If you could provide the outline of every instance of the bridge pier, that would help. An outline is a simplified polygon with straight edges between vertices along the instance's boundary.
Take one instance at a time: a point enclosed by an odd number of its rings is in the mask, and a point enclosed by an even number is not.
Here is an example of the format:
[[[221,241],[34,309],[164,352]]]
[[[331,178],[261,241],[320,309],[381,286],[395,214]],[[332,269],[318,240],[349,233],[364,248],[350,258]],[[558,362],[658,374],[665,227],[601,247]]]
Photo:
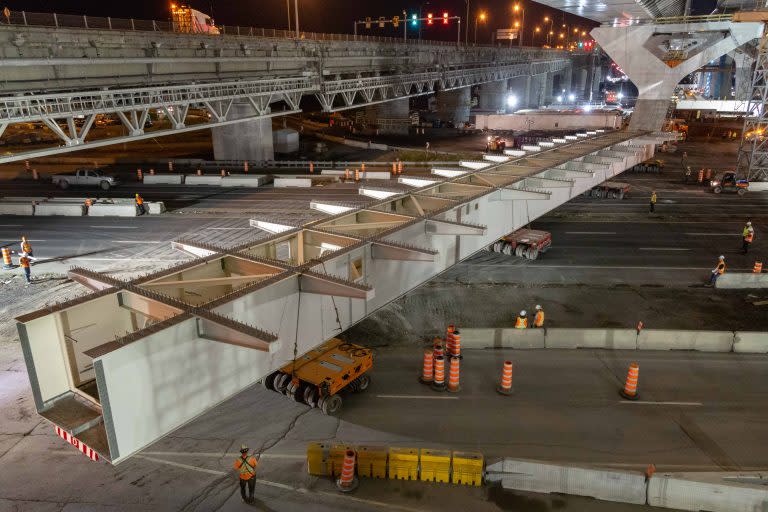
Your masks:
[[[508,90],[507,79],[501,81],[489,82],[480,85],[478,97],[478,109],[486,111],[496,112],[505,110],[507,106],[507,100]]]
[[[215,160],[249,160],[262,161],[274,159],[274,153],[272,133],[272,122],[270,118],[258,119],[211,128],[214,156]],[[251,103],[245,101],[237,101],[232,104],[228,119],[233,120],[257,115]]]
[[[403,98],[367,106],[365,109],[366,119],[368,124],[375,125],[379,132],[383,134],[390,134],[407,135],[409,132],[410,121],[409,114],[409,98]]]
[[[471,91],[469,87],[462,87],[464,88],[446,91],[438,91],[436,95],[437,101],[437,110],[438,118],[447,123],[452,121],[456,127],[461,125],[469,120],[471,100]]]
[[[529,108],[530,104],[531,87],[532,83],[532,78],[529,74],[528,76],[521,76],[510,79],[509,86],[509,94],[514,95],[517,100],[515,110],[520,109]]]

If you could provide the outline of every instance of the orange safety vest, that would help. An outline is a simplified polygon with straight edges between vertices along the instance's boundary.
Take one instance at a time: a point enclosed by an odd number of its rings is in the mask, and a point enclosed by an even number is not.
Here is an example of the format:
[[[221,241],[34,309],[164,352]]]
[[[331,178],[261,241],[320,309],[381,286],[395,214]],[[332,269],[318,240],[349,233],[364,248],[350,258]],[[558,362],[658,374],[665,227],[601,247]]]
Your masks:
[[[753,241],[754,233],[753,231],[748,231],[746,235],[744,236],[744,240],[749,243],[750,243]]]
[[[719,262],[716,268],[718,274],[722,274],[725,272],[726,266],[724,262]]]
[[[30,260],[28,257],[24,256],[22,256],[21,258],[20,256],[19,262],[20,266],[24,268],[30,268]]]
[[[32,251],[32,247],[30,243],[28,242],[22,242],[21,247],[23,252],[29,253]]]
[[[144,201],[142,200],[144,199],[139,196],[137,196],[135,200],[137,205],[142,205]]]
[[[242,457],[236,460],[234,464],[234,468],[239,471],[239,478],[243,480],[249,480],[254,477],[256,472],[256,468],[258,464],[257,460],[253,457],[246,458]]]
[[[536,327],[542,327],[544,323],[544,311],[542,310],[538,310],[535,316],[534,323],[535,328]]]
[[[515,324],[515,328],[518,329],[523,329],[527,328],[527,318],[523,318],[519,316],[518,316]]]

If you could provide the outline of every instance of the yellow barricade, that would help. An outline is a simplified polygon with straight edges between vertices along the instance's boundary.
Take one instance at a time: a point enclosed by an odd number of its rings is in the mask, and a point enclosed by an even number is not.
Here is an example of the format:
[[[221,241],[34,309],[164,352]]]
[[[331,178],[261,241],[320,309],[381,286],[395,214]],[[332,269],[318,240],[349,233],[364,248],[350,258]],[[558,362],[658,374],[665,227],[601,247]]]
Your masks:
[[[343,444],[335,444],[330,447],[329,454],[329,470],[328,474],[334,477],[337,477],[341,475],[344,457],[347,450],[357,451],[354,446]]]
[[[448,483],[450,481],[451,463],[451,452],[446,450],[421,449],[420,466],[420,480],[425,481]]]
[[[418,480],[419,453],[419,449],[407,448],[397,448],[393,447],[389,449],[389,478],[393,479],[414,480]]]
[[[310,443],[307,448],[308,473],[312,475],[321,476],[325,476],[330,474],[329,454],[329,445],[321,443]]]
[[[451,482],[454,484],[459,484],[479,486],[482,485],[484,461],[483,454],[476,452],[461,452],[455,451],[451,453],[453,457],[452,466],[452,477]]]
[[[387,473],[388,451],[386,447],[374,446],[359,446],[357,450],[357,468],[359,477],[376,478],[387,478]]]

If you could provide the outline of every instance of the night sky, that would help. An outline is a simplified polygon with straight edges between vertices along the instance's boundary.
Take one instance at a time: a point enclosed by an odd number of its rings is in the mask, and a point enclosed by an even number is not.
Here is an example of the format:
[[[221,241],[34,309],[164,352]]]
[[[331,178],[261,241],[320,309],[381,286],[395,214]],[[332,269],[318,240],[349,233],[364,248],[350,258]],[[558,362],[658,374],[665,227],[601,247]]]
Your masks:
[[[301,29],[308,31],[343,33],[352,33],[352,21],[368,16],[372,17],[400,15],[405,8],[411,14],[418,11],[421,5],[424,17],[429,11],[439,17],[445,10],[452,15],[466,16],[466,3],[462,0],[299,0]],[[12,10],[24,10],[28,12],[51,12],[122,18],[136,18],[165,20],[169,18],[169,0],[132,0],[120,2],[112,2],[101,0],[0,0],[0,6],[7,6]],[[286,0],[191,0],[192,7],[214,15],[217,24],[249,26],[284,29],[287,25]],[[471,11],[487,11],[489,18],[488,24],[478,24],[478,42],[489,43],[492,29],[511,26],[513,0],[471,0]],[[531,31],[537,23],[544,27],[542,19],[547,15],[554,16],[556,32],[558,25],[565,23],[570,27],[589,29],[597,24],[530,1],[525,1],[525,23],[527,27],[524,44],[531,44]],[[455,40],[456,26],[445,27],[439,22],[423,33],[423,38]],[[361,26],[359,32],[374,35],[402,35],[402,27],[396,32],[392,29],[372,29],[367,31]],[[470,41],[474,35],[474,12],[471,16]],[[541,37],[535,41],[538,46],[543,41]],[[416,35],[416,31],[409,31],[409,37]]]

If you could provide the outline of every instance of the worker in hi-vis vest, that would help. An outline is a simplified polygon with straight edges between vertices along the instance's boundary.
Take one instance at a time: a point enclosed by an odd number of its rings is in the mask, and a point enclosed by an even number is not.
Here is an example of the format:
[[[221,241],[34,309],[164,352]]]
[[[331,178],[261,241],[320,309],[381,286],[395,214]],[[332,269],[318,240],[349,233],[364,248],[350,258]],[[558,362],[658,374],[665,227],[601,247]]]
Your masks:
[[[243,444],[240,449],[241,456],[234,462],[234,469],[238,471],[239,475],[239,483],[242,500],[247,503],[252,503],[254,499],[255,483],[255,474],[258,463],[255,457],[248,455],[249,449],[247,445]],[[246,484],[248,488],[248,496],[246,496]]]
[[[543,328],[544,324],[545,316],[543,309],[539,304],[535,306],[536,313],[534,319],[533,326],[536,328]]]
[[[743,240],[742,251],[743,254],[747,254],[748,250],[754,239],[754,229],[751,222],[747,222],[743,230],[742,235]]]
[[[27,240],[26,236],[22,236],[21,242],[20,247],[21,245],[21,253],[25,253],[29,256],[34,256],[32,247],[28,240]]]
[[[518,329],[526,329],[527,327],[527,314],[525,310],[522,310],[516,320],[515,324],[515,328]]]
[[[720,255],[716,267],[711,271],[711,275],[709,285],[711,286],[715,286],[717,279],[725,272],[726,268],[726,264],[724,260],[724,255]]]

